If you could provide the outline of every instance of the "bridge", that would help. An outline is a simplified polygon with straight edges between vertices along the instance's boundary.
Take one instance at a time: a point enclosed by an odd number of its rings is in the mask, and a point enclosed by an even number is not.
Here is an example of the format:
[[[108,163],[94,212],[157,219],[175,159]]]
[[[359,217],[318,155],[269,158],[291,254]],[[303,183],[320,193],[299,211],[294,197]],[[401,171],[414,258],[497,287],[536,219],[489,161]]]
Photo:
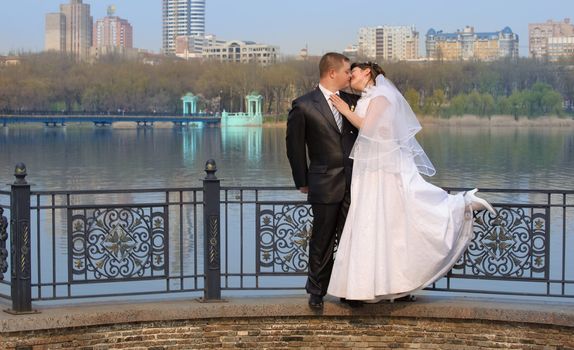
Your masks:
[[[55,114],[37,115],[0,115],[0,125],[5,127],[9,124],[32,123],[42,123],[47,126],[64,126],[68,123],[82,123],[90,122],[97,126],[109,126],[117,122],[134,122],[142,126],[151,126],[156,122],[171,122],[175,125],[183,125],[200,122],[214,124],[219,124],[221,120],[221,116],[202,113],[182,116],[168,115],[121,115],[81,114],[59,115]]]
[[[68,123],[92,123],[97,126],[109,126],[117,122],[133,122],[140,126],[152,126],[156,122],[170,122],[178,126],[188,125],[194,123],[205,123],[226,126],[259,126],[263,123],[262,106],[262,96],[257,93],[253,92],[245,97],[245,105],[248,112],[231,113],[225,112],[215,114],[198,111],[199,96],[189,92],[181,98],[183,115],[178,115],[158,113],[139,112],[135,111],[126,113],[123,109],[106,113],[80,112],[70,112],[36,111],[28,112],[4,110],[0,113],[0,127],[5,127],[9,124],[32,123],[42,123],[47,126],[64,126]]]

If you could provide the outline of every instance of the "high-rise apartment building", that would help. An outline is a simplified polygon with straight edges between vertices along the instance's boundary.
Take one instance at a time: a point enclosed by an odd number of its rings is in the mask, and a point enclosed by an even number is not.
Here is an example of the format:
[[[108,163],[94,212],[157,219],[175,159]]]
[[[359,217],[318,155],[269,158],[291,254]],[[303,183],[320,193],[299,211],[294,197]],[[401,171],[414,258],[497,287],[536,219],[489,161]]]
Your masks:
[[[376,37],[376,28],[372,27],[364,27],[359,29],[359,33],[357,54],[362,57],[372,59],[376,59],[377,46]]]
[[[190,0],[190,35],[197,37],[203,37],[205,34],[205,0]]]
[[[70,4],[64,4],[60,5],[60,12],[65,16],[66,26],[66,52],[70,53],[75,56],[81,59],[87,58],[89,54],[89,50],[92,44],[92,37],[93,19],[90,13],[90,4],[82,4],[82,0],[70,0]]]
[[[529,57],[539,59],[546,59],[552,61],[558,60],[562,57],[574,57],[574,25],[570,24],[570,19],[566,18],[563,22],[558,22],[550,20],[544,23],[533,23],[528,25],[529,33]]]
[[[477,60],[490,61],[503,58],[518,58],[518,45],[519,39],[517,34],[513,33],[509,27],[505,27],[502,31],[494,32],[485,32],[479,33],[474,31],[474,27],[467,26],[464,30],[453,33],[444,33],[430,28],[426,35],[426,44],[427,58],[434,60]]]
[[[82,4],[82,0],[70,0],[70,4],[64,4],[60,5],[60,13],[51,13],[46,15],[45,49],[50,50],[57,50],[71,54],[80,59],[84,59],[88,57],[92,41],[93,19],[90,15],[90,4]]]
[[[574,58],[574,36],[563,36],[557,37],[548,38],[548,55],[547,57],[549,61],[557,61],[563,58]]]
[[[66,25],[65,16],[61,13],[48,13],[45,18],[45,50],[49,51],[53,51],[66,52]]]
[[[203,39],[205,35],[205,0],[162,0],[162,15],[163,19],[162,48],[164,53],[169,54],[175,54],[176,41],[178,36],[189,36],[194,37],[194,52],[201,53],[203,48]]]
[[[126,20],[119,17],[115,16],[115,8],[111,5],[108,9],[107,16],[102,19],[97,20],[93,29],[93,46],[99,48],[105,47],[126,49],[133,48],[133,30],[131,24]]]
[[[371,59],[381,59],[394,61],[405,60],[413,60],[418,58],[419,54],[419,35],[414,26],[379,26],[375,27],[365,27],[359,29],[359,35],[357,55]]]

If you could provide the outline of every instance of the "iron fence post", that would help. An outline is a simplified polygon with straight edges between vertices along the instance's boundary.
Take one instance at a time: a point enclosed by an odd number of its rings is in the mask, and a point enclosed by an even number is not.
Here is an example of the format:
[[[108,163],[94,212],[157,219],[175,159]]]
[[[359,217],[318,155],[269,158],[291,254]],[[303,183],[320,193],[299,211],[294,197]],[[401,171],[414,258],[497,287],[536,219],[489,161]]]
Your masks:
[[[27,175],[26,166],[22,162],[15,165],[15,175],[16,179],[11,186],[11,211],[10,226],[11,248],[11,283],[12,313],[26,313],[33,312],[31,300],[31,268],[30,253],[31,249],[30,234],[30,187],[25,178]]]
[[[8,238],[8,234],[7,230],[8,226],[8,222],[7,218],[3,215],[4,213],[4,209],[0,207],[0,281],[3,281],[5,277],[4,273],[6,273],[8,268],[8,264],[7,260],[9,255],[8,256],[8,251],[6,248],[6,242]]]
[[[220,181],[215,174],[217,170],[215,161],[211,159],[206,162],[205,170],[206,175],[203,181],[203,208],[204,214],[203,218],[204,234],[204,272],[205,276],[204,297],[204,301],[217,301],[221,300],[221,279],[220,256]]]

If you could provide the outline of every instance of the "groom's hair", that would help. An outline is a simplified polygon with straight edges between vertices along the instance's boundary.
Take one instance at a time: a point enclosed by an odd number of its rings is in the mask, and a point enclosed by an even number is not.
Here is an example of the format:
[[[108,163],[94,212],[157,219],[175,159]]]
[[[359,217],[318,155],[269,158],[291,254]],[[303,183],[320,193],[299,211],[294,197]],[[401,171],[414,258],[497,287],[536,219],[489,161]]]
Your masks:
[[[319,63],[319,69],[320,77],[327,75],[330,69],[338,69],[342,66],[344,62],[350,62],[349,58],[339,53],[334,52],[330,52],[323,55]]]

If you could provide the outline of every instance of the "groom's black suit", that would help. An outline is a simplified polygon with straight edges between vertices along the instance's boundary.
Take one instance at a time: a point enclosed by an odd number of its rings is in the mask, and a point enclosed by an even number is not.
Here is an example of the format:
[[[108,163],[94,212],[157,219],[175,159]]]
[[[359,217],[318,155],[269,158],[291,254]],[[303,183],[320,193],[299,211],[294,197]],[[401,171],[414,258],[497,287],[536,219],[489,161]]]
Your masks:
[[[309,186],[308,199],[312,206],[314,216],[312,233],[309,246],[309,268],[306,289],[308,293],[322,296],[326,294],[333,265],[333,253],[335,244],[341,233],[350,203],[350,190],[352,163],[349,155],[359,131],[343,117],[342,132],[338,128],[332,112],[321,90],[318,88],[294,100],[288,117],[286,137],[287,153],[292,170],[294,181],[297,188]],[[355,106],[359,96],[340,92],[340,97],[351,106]]]

